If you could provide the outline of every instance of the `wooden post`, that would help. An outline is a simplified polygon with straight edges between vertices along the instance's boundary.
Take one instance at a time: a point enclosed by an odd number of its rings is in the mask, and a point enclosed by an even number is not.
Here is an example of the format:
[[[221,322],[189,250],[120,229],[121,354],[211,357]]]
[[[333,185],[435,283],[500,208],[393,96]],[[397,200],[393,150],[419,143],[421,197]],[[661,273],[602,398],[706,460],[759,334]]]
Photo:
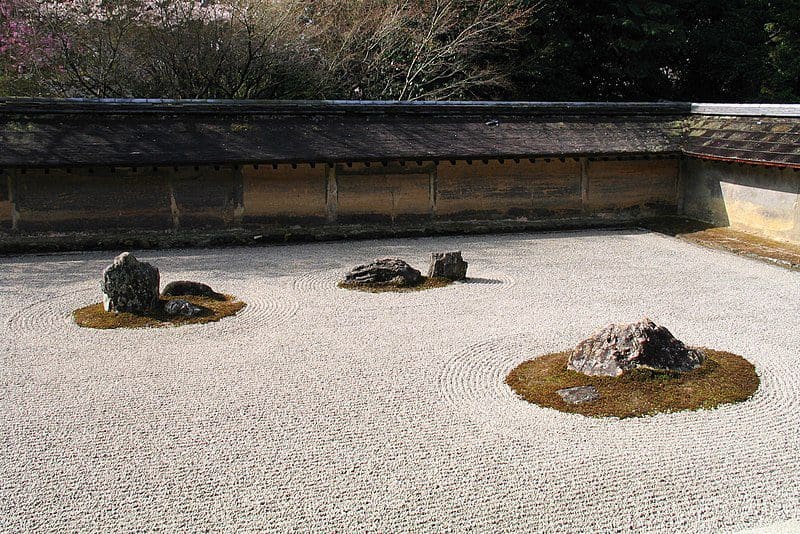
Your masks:
[[[338,215],[338,184],[336,174],[336,168],[335,164],[328,164],[326,167],[326,207],[327,221],[332,223],[337,221]]]
[[[676,179],[676,207],[677,215],[685,215],[685,188],[686,184],[685,181],[688,176],[688,159],[681,156],[679,160],[678,171]]]
[[[170,199],[170,205],[171,213],[172,217],[173,229],[177,230],[180,226],[180,212],[176,200],[174,192],[174,173],[168,177],[167,182],[169,191]]]
[[[19,213],[17,209],[16,203],[14,181],[14,172],[9,171],[7,182],[8,190],[8,197],[11,208],[11,213],[12,231],[17,231],[19,224]]]
[[[588,204],[589,200],[588,195],[588,187],[589,183],[588,174],[588,167],[589,165],[588,158],[584,157],[580,157],[581,183],[580,187],[581,193],[581,204],[583,213],[589,213]]]
[[[430,216],[433,221],[436,217],[437,189],[437,175],[438,165],[435,164],[430,168],[429,173],[429,202]]]

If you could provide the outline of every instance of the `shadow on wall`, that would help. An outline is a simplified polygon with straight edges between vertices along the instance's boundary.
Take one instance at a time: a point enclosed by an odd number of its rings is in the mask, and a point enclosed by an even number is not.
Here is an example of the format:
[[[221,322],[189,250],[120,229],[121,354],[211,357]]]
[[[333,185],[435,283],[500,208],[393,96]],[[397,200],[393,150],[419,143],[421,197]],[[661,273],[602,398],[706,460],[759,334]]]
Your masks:
[[[690,159],[686,163],[686,173],[684,179],[684,212],[686,216],[709,222],[719,226],[729,226],[735,229],[751,232],[775,239],[800,243],[800,173],[793,170]]]

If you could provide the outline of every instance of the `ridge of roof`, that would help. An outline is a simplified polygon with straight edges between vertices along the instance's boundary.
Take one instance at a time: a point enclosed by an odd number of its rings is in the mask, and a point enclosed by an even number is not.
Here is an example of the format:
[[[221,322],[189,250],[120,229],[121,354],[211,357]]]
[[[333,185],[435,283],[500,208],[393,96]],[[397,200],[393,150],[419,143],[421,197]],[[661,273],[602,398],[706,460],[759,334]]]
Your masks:
[[[783,117],[800,117],[800,104],[748,104],[726,103],[691,103],[691,114],[696,115],[744,116]]]
[[[0,97],[0,113],[36,114],[85,113],[177,113],[200,114],[206,113],[221,114],[288,114],[293,115],[316,114],[375,114],[402,113],[417,114],[498,113],[528,115],[586,114],[619,115],[643,114],[654,115],[685,115],[690,112],[691,104],[678,102],[572,102],[456,101],[373,101],[327,100],[187,100],[161,99],[38,98]]]

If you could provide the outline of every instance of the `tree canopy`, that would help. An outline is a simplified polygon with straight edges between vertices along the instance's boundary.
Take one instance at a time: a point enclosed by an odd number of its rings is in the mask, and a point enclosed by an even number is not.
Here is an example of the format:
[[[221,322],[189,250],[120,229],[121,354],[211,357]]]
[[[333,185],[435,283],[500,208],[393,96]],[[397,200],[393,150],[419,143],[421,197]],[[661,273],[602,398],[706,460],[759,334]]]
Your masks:
[[[648,100],[800,102],[800,0],[610,0],[602,3],[584,0],[3,0],[0,4],[0,95],[171,98],[253,98],[276,99],[321,98],[410,100],[427,99],[579,100],[596,101]]]

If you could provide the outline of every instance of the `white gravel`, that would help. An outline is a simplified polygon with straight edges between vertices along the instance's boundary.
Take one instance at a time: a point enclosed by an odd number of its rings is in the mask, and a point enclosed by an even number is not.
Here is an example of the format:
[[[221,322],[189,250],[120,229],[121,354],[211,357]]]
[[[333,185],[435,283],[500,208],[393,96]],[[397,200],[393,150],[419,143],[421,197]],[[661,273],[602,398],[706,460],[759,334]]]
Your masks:
[[[800,327],[800,274],[647,232],[586,232],[370,241],[213,250],[144,251],[136,256],[161,268],[162,280],[197,279],[250,303],[240,315],[214,324],[161,329],[98,331],[78,328],[70,319],[70,310],[99,300],[99,276],[113,252],[0,258],[0,438],[0,530],[99,531],[151,530],[454,531],[586,532],[605,531],[731,531],[773,525],[797,525],[800,517]],[[506,372],[522,360],[571,346],[606,322],[634,321],[647,314],[684,341],[739,353],[754,363],[763,383],[752,401],[711,411],[675,413],[630,420],[590,419],[543,409],[517,399],[502,381]],[[341,290],[333,286],[341,271],[371,258],[393,254],[425,268],[430,250],[462,249],[473,281],[421,293],[369,294]]]

